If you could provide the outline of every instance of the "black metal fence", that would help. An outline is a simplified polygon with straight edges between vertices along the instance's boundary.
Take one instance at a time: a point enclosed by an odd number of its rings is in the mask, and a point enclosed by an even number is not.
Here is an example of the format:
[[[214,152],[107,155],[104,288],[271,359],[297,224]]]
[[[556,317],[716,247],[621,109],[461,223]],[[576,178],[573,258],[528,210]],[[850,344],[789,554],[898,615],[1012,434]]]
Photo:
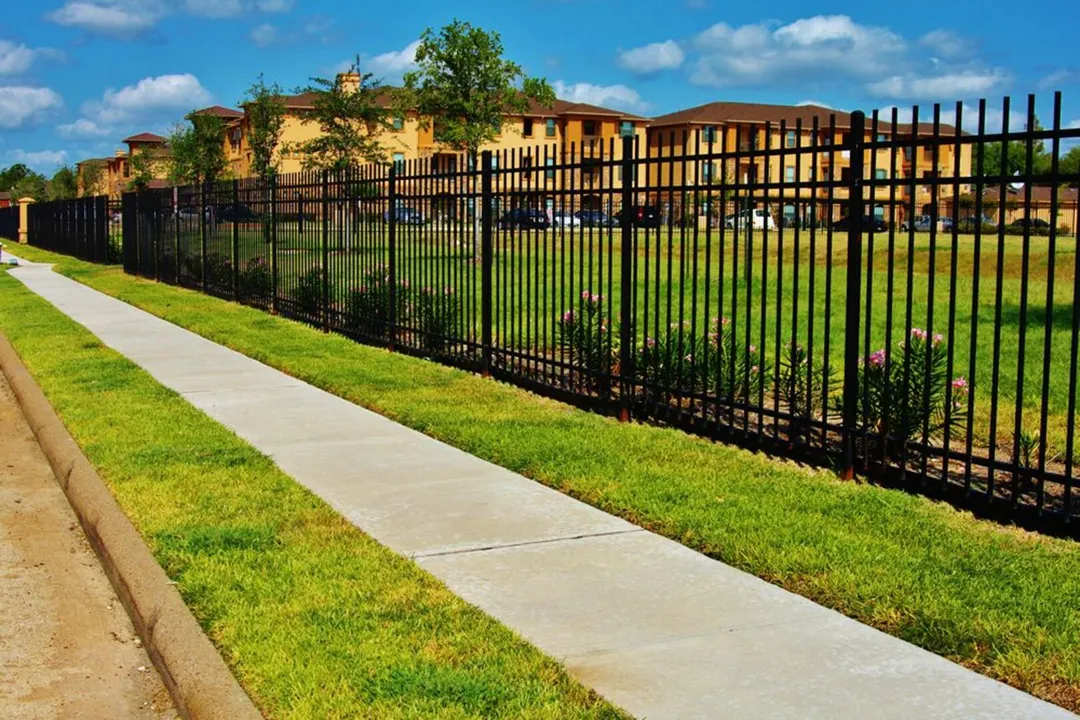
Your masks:
[[[988,131],[985,102],[971,123],[959,103],[949,126],[936,105],[929,118],[857,113],[768,123],[650,129],[648,136],[483,153],[476,161],[449,152],[386,166],[280,176],[273,184],[251,179],[198,188],[152,190],[123,197],[123,263],[128,272],[207,291],[353,337],[489,374],[597,411],[670,424],[693,432],[866,476],[1049,531],[1077,535],[1077,359],[1080,336],[1080,259],[1076,246],[1078,174],[1062,171],[1061,158],[1080,131],[1063,128],[1057,95],[1048,129],[1039,129],[1031,97],[1024,129],[1011,128],[1006,99],[1001,130]]]
[[[68,200],[58,200],[31,204],[27,209],[28,243],[37,247],[74,256],[87,261],[103,263],[118,263],[121,256],[121,245],[119,205],[105,196],[95,196]]]
[[[16,204],[15,206],[0,208],[0,238],[6,238],[12,241],[18,241],[20,225],[19,214],[19,208]]]

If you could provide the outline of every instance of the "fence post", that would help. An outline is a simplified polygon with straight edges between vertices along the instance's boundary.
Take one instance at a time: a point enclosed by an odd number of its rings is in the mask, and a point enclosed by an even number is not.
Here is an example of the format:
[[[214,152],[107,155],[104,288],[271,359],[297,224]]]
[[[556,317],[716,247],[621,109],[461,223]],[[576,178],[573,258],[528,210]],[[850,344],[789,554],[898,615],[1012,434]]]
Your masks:
[[[632,400],[633,348],[636,333],[633,324],[633,253],[634,231],[630,210],[634,203],[634,136],[624,136],[622,140],[622,153],[621,164],[622,176],[620,225],[621,229],[620,288],[620,345],[619,352],[620,402],[619,417],[622,422],[630,421]]]
[[[275,173],[270,179],[270,238],[271,246],[270,251],[271,257],[270,261],[271,267],[271,313],[276,315],[279,311],[278,302],[278,253],[277,230],[277,176]]]
[[[851,114],[851,130],[847,147],[850,158],[850,174],[848,188],[848,220],[846,294],[845,307],[846,311],[843,388],[843,464],[841,476],[846,479],[852,479],[855,469],[855,444],[858,420],[858,383],[860,342],[859,326],[861,314],[862,242],[863,220],[865,213],[863,193],[865,114],[859,110]]]
[[[235,179],[232,182],[232,257],[231,261],[232,269],[231,277],[232,289],[232,296],[234,300],[239,301],[238,286],[239,264],[239,252],[238,247],[239,235],[238,230],[239,226],[238,222],[239,214],[239,180]]]
[[[321,254],[322,284],[322,315],[321,319],[324,332],[329,332],[329,273],[328,266],[329,254],[328,250],[329,238],[329,170],[322,170],[322,202],[321,213],[322,227],[321,236],[322,250]]]
[[[493,307],[492,290],[493,254],[493,230],[494,226],[492,213],[493,185],[492,151],[484,150],[481,159],[481,292],[482,336],[482,375],[490,376],[493,351]]]
[[[388,327],[386,328],[388,347],[393,352],[397,335],[397,300],[396,261],[397,249],[396,245],[397,163],[390,164],[388,179],[388,228],[387,233],[388,251],[388,296],[389,306],[387,310]]]
[[[205,294],[207,287],[207,274],[206,270],[207,250],[206,196],[208,182],[204,180],[200,185],[199,206],[198,210],[200,219],[201,241],[200,275],[201,283],[201,289]]]

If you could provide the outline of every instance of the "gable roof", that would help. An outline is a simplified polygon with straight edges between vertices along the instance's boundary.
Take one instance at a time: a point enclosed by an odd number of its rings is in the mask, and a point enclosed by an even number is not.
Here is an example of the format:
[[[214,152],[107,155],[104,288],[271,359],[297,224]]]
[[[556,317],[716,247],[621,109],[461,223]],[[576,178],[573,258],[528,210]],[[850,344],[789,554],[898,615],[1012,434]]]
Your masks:
[[[124,143],[158,143],[163,144],[166,142],[166,138],[156,134],[147,132],[143,132],[129,137],[121,141]]]
[[[215,105],[195,111],[191,114],[203,116],[215,116],[227,119],[236,119],[244,117],[244,112],[218,105]]]

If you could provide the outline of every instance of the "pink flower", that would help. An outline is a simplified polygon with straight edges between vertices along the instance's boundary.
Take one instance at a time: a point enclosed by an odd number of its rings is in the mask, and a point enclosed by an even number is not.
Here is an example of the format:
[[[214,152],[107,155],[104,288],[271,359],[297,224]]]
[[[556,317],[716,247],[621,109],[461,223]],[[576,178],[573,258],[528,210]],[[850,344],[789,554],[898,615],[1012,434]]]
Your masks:
[[[921,340],[927,340],[928,334],[925,330],[918,328],[912,328],[911,332],[911,336],[916,339]]]
[[[455,291],[453,287],[451,286],[447,286],[444,290],[444,294],[450,296],[448,295],[453,295]]]
[[[933,344],[936,346],[940,344],[943,340],[943,336],[939,333],[935,333],[933,337]]]
[[[689,354],[684,357],[684,359],[687,363],[693,362],[693,358],[692,354]]]
[[[562,319],[564,324],[572,324],[574,321],[574,314],[572,310],[568,310],[563,314]]]
[[[748,350],[750,354],[754,354],[758,351],[755,345],[750,345],[748,349]]]
[[[954,391],[959,394],[966,394],[969,389],[969,382],[962,376],[953,380],[951,384]]]
[[[868,361],[869,365],[876,367],[882,367],[885,363],[886,357],[886,353],[884,349],[880,349],[869,356]]]
[[[759,366],[755,365],[751,367],[751,373],[756,374],[759,372]]]
[[[657,341],[653,338],[649,337],[646,338],[645,346],[649,348],[651,348],[655,346]]]
[[[590,291],[586,290],[581,292],[581,299],[586,301],[590,301],[591,295]]]

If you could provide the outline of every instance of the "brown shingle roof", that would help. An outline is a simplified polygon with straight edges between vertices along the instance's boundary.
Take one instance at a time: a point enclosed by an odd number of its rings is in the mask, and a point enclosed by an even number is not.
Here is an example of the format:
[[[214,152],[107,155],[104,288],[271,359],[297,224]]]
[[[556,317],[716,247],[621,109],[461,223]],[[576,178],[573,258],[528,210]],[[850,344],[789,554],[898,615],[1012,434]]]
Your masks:
[[[1053,185],[1044,185],[1032,184],[1030,188],[1033,203],[1051,204]],[[1065,187],[1057,187],[1057,197],[1059,204],[1072,206],[1077,203],[1080,192],[1077,188]],[[1022,187],[1017,191],[1010,187],[1006,191],[1006,200],[1014,199],[1021,203],[1025,200],[1027,189]],[[983,194],[984,202],[988,201],[997,202],[1000,196],[1000,187],[990,187]],[[972,197],[969,195],[961,197]]]
[[[128,137],[121,141],[124,143],[165,143],[167,138],[151,133],[145,132]]]
[[[243,117],[244,113],[237,110],[217,105],[194,111],[193,115],[207,115],[220,117],[226,119],[235,119]]]

